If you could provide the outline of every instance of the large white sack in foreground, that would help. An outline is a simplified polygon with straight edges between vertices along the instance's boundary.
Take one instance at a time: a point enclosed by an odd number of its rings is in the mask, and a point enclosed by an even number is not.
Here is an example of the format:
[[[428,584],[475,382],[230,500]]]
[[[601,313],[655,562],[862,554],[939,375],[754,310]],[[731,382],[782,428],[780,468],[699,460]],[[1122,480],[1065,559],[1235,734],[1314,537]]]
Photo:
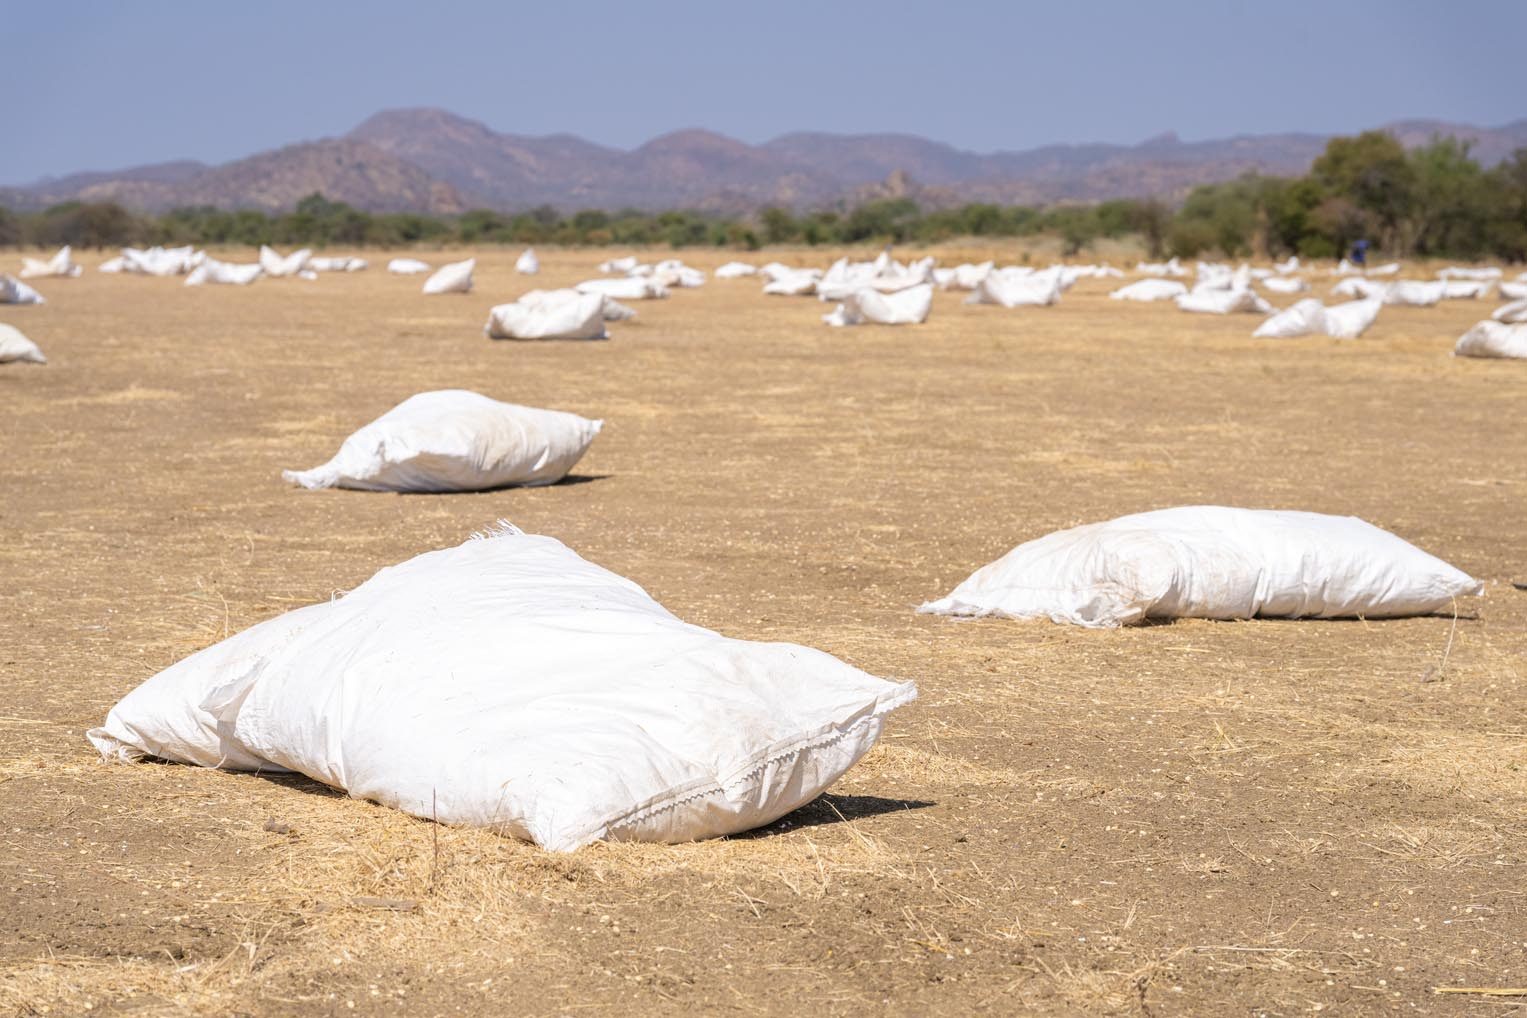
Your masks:
[[[417,259],[407,258],[396,258],[389,261],[387,268],[388,273],[408,275],[420,274],[430,271],[430,264]]]
[[[1267,313],[1273,310],[1271,305],[1250,289],[1199,290],[1177,297],[1175,303],[1180,310],[1192,312],[1220,314],[1243,312]]]
[[[668,295],[668,289],[661,283],[649,277],[631,276],[633,277],[588,280],[577,284],[575,289],[585,294],[598,294],[619,300],[665,299]]]
[[[607,298],[599,294],[584,294],[570,290],[535,293],[535,298],[497,306],[490,310],[485,332],[490,338],[529,340],[552,339],[587,340],[606,338],[604,307]]]
[[[1507,323],[1520,323],[1527,322],[1527,298],[1506,304],[1496,309],[1491,315],[1494,320]]]
[[[515,269],[519,274],[533,275],[539,272],[540,265],[538,257],[532,248],[528,248],[516,259]]]
[[[17,329],[4,323],[0,323],[0,363],[17,362],[26,362],[42,364],[46,363],[46,358],[38,346]]]
[[[23,267],[20,273],[21,279],[44,277],[62,277],[71,278],[78,277],[84,270],[72,261],[72,248],[66,244],[52,258],[44,260],[23,257]]]
[[[312,254],[311,249],[301,249],[284,257],[268,246],[262,245],[259,251],[259,264],[266,275],[279,278],[297,276],[306,270]]]
[[[945,615],[1039,618],[1091,627],[1115,627],[1153,618],[1249,619],[1255,617],[1392,617],[1431,613],[1449,607],[1458,596],[1483,592],[1481,583],[1396,536],[1356,518],[1301,512],[1194,506],[1148,512],[1060,531],[1018,546],[1002,558],[976,571],[947,597],[924,605],[918,611]]]
[[[1374,322],[1383,304],[1379,299],[1352,301],[1326,308],[1316,297],[1300,301],[1265,320],[1253,333],[1253,337],[1287,338],[1321,333],[1333,338],[1346,339],[1357,338]]]
[[[459,262],[446,264],[432,274],[424,283],[422,293],[429,295],[452,293],[469,293],[472,287],[475,257]]]
[[[1151,278],[1139,280],[1113,291],[1109,295],[1111,299],[1144,302],[1149,302],[1172,299],[1187,293],[1187,288],[1184,284],[1172,280]]]
[[[887,294],[868,288],[849,294],[833,312],[823,316],[823,321],[832,326],[847,326],[868,323],[892,325],[919,324],[927,320],[931,307],[933,284],[925,284]]]
[[[1485,320],[1475,325],[1458,340],[1454,349],[1454,356],[1489,358],[1507,358],[1512,359],[1527,358],[1527,324],[1508,324],[1497,321]]]
[[[28,284],[4,274],[0,274],[0,304],[42,304],[46,302],[40,293]]]
[[[915,685],[885,682],[820,651],[793,644],[738,641],[677,619],[633,582],[591,563],[550,537],[525,535],[506,527],[491,536],[425,554],[383,570],[345,596],[271,619],[173,665],[130,692],[88,736],[103,758],[120,762],[146,756],[231,769],[286,769],[422,818],[486,828],[566,852],[599,840],[680,842],[735,833],[767,824],[814,799],[874,746],[888,713],[916,698]]]
[[[755,275],[758,270],[751,264],[734,261],[725,264],[716,269],[714,273],[716,278],[723,279],[740,278]]]
[[[485,490],[510,485],[543,486],[560,481],[584,454],[603,424],[569,413],[503,403],[466,390],[441,390],[414,395],[350,436],[330,462],[306,471],[283,471],[283,479],[309,489],[337,487],[376,491],[448,492]]]

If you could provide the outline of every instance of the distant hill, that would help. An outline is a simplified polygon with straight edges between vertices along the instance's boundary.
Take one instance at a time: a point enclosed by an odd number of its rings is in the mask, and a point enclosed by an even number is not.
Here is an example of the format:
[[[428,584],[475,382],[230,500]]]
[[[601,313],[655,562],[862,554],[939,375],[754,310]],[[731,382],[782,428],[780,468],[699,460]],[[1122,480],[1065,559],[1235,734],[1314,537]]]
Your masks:
[[[564,210],[697,208],[736,213],[776,203],[799,209],[825,206],[884,192],[885,183],[934,204],[976,200],[1034,203],[1154,196],[1176,199],[1198,184],[1227,180],[1248,171],[1288,175],[1303,173],[1328,140],[1317,134],[1268,134],[1189,142],[1168,133],[1135,145],[1055,145],[1020,151],[975,153],[912,135],[793,133],[756,146],[706,130],[673,131],[630,151],[598,145],[571,135],[529,136],[500,133],[479,122],[437,109],[400,109],[376,113],[343,138],[300,143],[218,166],[182,161],[111,172],[82,173],[16,188],[0,188],[0,205],[29,209],[69,200],[112,200],[147,212],[200,203],[225,208],[287,209],[313,191],[368,211],[412,211],[447,214],[473,207],[519,210],[545,204]],[[1480,162],[1491,166],[1527,144],[1527,119],[1493,129],[1438,121],[1400,121],[1385,127],[1410,147],[1449,135],[1468,141]]]

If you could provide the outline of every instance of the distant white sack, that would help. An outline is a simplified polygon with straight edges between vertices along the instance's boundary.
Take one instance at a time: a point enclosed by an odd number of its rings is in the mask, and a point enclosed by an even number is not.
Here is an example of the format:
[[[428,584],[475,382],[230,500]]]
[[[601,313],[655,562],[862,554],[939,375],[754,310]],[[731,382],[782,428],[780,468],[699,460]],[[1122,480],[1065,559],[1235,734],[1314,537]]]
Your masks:
[[[299,275],[305,270],[312,253],[310,249],[300,249],[284,257],[268,246],[262,245],[259,252],[259,264],[266,275],[273,277],[294,277]]]
[[[1329,307],[1324,306],[1318,298],[1307,298],[1268,318],[1254,331],[1253,336],[1260,338],[1289,338],[1313,334],[1321,334],[1340,339],[1357,338],[1372,325],[1382,306],[1382,302],[1376,298],[1353,301]]]
[[[187,275],[184,286],[196,286],[208,284],[250,285],[264,273],[260,263],[226,263],[208,257]]]
[[[1399,262],[1391,262],[1370,269],[1366,272],[1369,277],[1384,277],[1397,275],[1401,267]]]
[[[488,338],[526,340],[593,340],[606,338],[604,307],[607,298],[600,294],[585,294],[570,290],[532,291],[515,302],[496,306],[490,310],[485,332]]]
[[[1458,340],[1453,351],[1455,356],[1463,357],[1517,359],[1527,358],[1527,324],[1509,324],[1501,321],[1485,320],[1475,325]]]
[[[945,598],[922,605],[920,612],[968,617],[1037,618],[1106,629],[1153,619],[1202,618],[1206,619],[1384,617],[1420,615],[1449,609],[1457,597],[1483,592],[1480,582],[1402,539],[1355,517],[1213,506],[1189,506],[1142,513],[1059,531],[1022,544],[974,573]]]
[[[740,278],[755,275],[758,271],[756,267],[747,263],[733,261],[725,264],[716,269],[714,274],[717,279],[727,279]]]
[[[849,294],[833,312],[823,316],[824,322],[830,326],[841,327],[868,323],[889,325],[920,324],[926,321],[931,309],[933,285],[926,283],[921,285],[887,294],[868,288]]]
[[[84,270],[72,261],[72,248],[66,244],[52,258],[44,260],[23,257],[23,267],[20,273],[21,279],[49,277],[75,278]]]
[[[45,300],[39,292],[28,284],[8,275],[0,274],[0,304],[45,304]]]
[[[1499,295],[1502,299],[1513,301],[1527,299],[1527,282],[1503,282],[1498,284]]]
[[[312,271],[320,273],[331,272],[354,272],[363,270],[368,267],[368,262],[362,258],[350,256],[331,256],[329,257],[312,257],[307,260],[306,268]]]
[[[432,274],[424,283],[422,293],[426,295],[436,295],[452,293],[469,293],[472,288],[475,257],[459,262],[446,264]]]
[[[1492,318],[1497,321],[1507,323],[1522,323],[1527,322],[1527,299],[1522,299],[1504,305],[1492,312]]]
[[[1485,297],[1490,291],[1494,285],[1491,281],[1476,281],[1464,279],[1445,281],[1443,287],[1443,299],[1477,299]]]
[[[1332,296],[1352,298],[1359,298],[1382,297],[1393,284],[1375,282],[1360,276],[1352,276],[1342,280],[1332,287],[1330,292]]]
[[[1310,291],[1310,285],[1301,278],[1290,276],[1273,276],[1263,280],[1261,284],[1267,290],[1278,293],[1289,294]]]
[[[416,394],[348,437],[332,460],[308,471],[283,471],[283,479],[309,489],[336,487],[373,491],[445,492],[486,490],[510,485],[541,486],[559,482],[580,459],[602,427],[602,422],[567,413],[509,404],[466,390],[444,390]]]
[[[1503,276],[1503,271],[1497,267],[1485,267],[1481,268],[1469,267],[1446,267],[1438,271],[1437,278],[1442,279],[1452,279],[1476,281],[1491,281],[1499,279]]]
[[[528,248],[516,259],[515,268],[517,273],[525,275],[534,275],[539,272],[540,262],[533,248]]]
[[[1440,302],[1446,294],[1447,283],[1441,280],[1428,281],[1400,280],[1383,287],[1378,294],[1386,305],[1409,306],[1433,306]]]
[[[1060,272],[1052,270],[1037,272],[1021,272],[1004,269],[991,271],[976,285],[964,303],[969,304],[994,304],[1009,308],[1024,306],[1048,306],[1058,302],[1064,289]]]
[[[14,327],[0,322],[0,363],[19,362],[46,364],[46,358],[36,343],[31,340]]]
[[[387,264],[387,271],[394,274],[409,275],[421,274],[430,271],[431,267],[428,263],[417,259],[407,258],[394,258]]]
[[[1150,302],[1173,299],[1188,293],[1187,288],[1183,283],[1172,280],[1152,278],[1139,280],[1113,291],[1109,295],[1111,299],[1141,302]]]
[[[639,262],[634,255],[620,258],[608,260],[600,264],[598,268],[601,273],[609,274],[616,273],[627,273],[636,268]]]
[[[659,282],[649,277],[629,276],[621,278],[597,279],[585,281],[576,285],[575,289],[583,293],[598,294],[619,300],[641,300],[666,298],[669,290]]]

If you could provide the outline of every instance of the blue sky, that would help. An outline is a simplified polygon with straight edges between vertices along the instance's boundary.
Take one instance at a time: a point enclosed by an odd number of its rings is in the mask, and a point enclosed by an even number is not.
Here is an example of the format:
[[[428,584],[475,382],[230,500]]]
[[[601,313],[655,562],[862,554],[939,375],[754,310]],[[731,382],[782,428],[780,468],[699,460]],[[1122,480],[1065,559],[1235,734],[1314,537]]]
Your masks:
[[[762,0],[724,3],[677,0],[565,3],[223,2],[35,3],[0,0],[0,91],[8,100],[0,152],[0,183],[184,157],[218,162],[298,140],[342,134],[376,110],[401,106],[439,106],[518,134],[572,133],[627,148],[668,130],[704,126],[754,143],[793,130],[909,132],[984,152],[1063,142],[1135,142],[1171,129],[1188,139],[1280,131],[1346,132],[1400,118],[1440,118],[1493,126],[1527,116],[1527,0],[1460,2],[1264,0],[1260,3],[1039,3],[881,0],[872,4]]]

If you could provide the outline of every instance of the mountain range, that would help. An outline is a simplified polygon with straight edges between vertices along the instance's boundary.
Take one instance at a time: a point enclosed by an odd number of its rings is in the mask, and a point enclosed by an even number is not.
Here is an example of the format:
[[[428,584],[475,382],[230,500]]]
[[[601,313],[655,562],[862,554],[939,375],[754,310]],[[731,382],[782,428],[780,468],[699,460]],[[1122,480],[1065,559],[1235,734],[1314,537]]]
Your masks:
[[[0,206],[29,211],[65,201],[113,201],[147,213],[192,205],[283,211],[314,191],[369,211],[450,214],[477,207],[514,211],[547,204],[567,212],[585,208],[696,209],[737,214],[770,205],[814,209],[877,194],[909,193],[933,205],[976,200],[1032,204],[1128,197],[1178,198],[1194,186],[1232,178],[1248,171],[1289,175],[1305,172],[1328,138],[1314,133],[1247,135],[1188,143],[1169,133],[1135,145],[1063,145],[981,154],[911,135],[792,133],[756,146],[699,128],[665,134],[629,151],[599,145],[571,135],[527,136],[504,133],[440,109],[401,109],[377,113],[343,137],[298,143],[216,166],[183,160],[107,172],[80,173],[0,190]],[[1491,166],[1527,144],[1527,118],[1494,129],[1427,119],[1383,125],[1409,147],[1446,135],[1470,142],[1476,159]]]

